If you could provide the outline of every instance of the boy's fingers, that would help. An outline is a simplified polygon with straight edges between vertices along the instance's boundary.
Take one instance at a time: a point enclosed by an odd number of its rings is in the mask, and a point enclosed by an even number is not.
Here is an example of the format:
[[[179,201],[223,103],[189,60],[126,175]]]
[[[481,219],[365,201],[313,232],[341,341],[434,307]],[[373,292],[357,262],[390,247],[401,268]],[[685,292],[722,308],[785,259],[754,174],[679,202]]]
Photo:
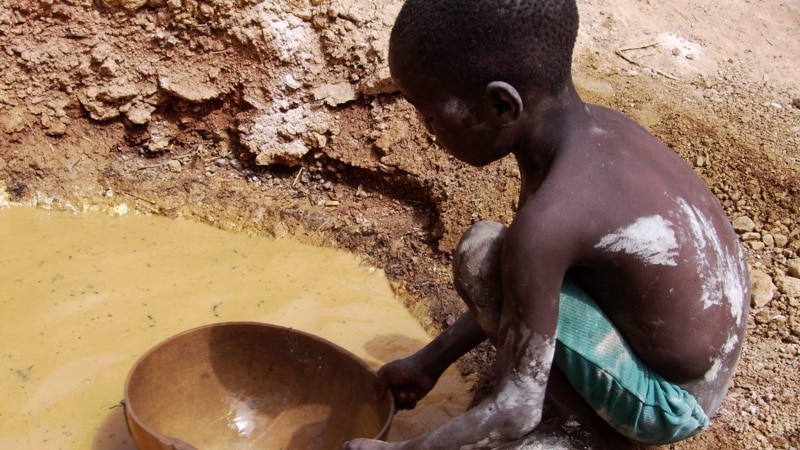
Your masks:
[[[403,410],[414,409],[416,405],[417,401],[417,396],[412,393],[398,393],[396,396],[396,407]]]
[[[374,392],[374,399],[378,400],[384,397],[388,388],[388,384],[381,379],[379,373],[379,378],[375,380],[373,384]]]

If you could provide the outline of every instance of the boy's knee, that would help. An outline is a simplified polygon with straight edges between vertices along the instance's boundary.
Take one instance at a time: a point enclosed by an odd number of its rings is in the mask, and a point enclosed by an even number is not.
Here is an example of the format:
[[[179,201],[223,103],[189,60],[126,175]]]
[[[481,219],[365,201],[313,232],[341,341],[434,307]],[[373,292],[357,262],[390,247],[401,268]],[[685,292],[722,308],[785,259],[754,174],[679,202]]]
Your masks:
[[[462,237],[456,250],[453,262],[453,272],[455,289],[476,316],[480,326],[490,336],[497,329],[502,302],[501,259],[502,248],[507,229],[500,223],[484,221],[477,223],[469,228]]]
[[[495,272],[499,273],[499,269],[502,246],[507,229],[500,223],[488,221],[481,221],[471,226],[463,235],[455,251],[453,265],[454,279],[459,280],[482,280],[489,274]]]
[[[480,221],[469,227],[462,236],[456,249],[456,258],[469,261],[476,259],[482,260],[496,252],[498,258],[507,229],[503,224],[491,221]]]

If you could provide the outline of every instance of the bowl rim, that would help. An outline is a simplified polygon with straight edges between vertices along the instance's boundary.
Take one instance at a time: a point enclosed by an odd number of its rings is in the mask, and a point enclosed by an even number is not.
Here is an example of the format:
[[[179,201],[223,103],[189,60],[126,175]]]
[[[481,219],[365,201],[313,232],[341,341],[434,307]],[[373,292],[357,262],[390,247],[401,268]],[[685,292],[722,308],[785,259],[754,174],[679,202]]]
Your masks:
[[[297,334],[309,339],[314,340],[329,346],[348,357],[377,378],[377,374],[364,360],[345,348],[329,340],[305,331],[290,327],[265,322],[249,321],[225,321],[206,324],[182,331],[164,339],[149,349],[140,356],[131,367],[125,379],[122,403],[125,417],[131,416],[137,425],[163,442],[180,439],[166,435],[153,429],[150,425],[145,423],[131,406],[129,401],[131,380],[136,370],[145,359],[175,339],[210,328],[247,325],[286,331]],[[389,405],[388,416],[379,432],[373,439],[386,439],[394,417],[397,412],[393,394],[388,390],[384,395],[388,397]],[[130,429],[130,424],[126,424]]]

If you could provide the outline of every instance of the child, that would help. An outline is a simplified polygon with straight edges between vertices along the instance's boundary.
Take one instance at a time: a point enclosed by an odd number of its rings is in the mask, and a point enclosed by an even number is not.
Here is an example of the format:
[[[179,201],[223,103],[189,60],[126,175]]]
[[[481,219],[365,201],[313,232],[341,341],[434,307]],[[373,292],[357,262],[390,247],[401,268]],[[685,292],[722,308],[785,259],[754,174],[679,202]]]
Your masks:
[[[456,249],[453,264],[455,286],[470,310],[428,345],[412,356],[386,365],[379,372],[379,395],[390,389],[399,408],[412,408],[432,387],[445,368],[488,337],[497,349],[496,384],[494,392],[478,405],[437,430],[402,443],[357,440],[344,444],[347,449],[435,449],[490,448],[522,439],[539,425],[545,397],[565,414],[586,425],[613,430],[611,436],[652,444],[676,442],[703,430],[720,405],[731,382],[744,340],[749,306],[749,276],[741,246],[720,205],[700,178],[671,150],[630,119],[610,109],[582,102],[571,80],[571,57],[579,23],[575,0],[407,0],[392,30],[389,55],[391,73],[404,97],[415,106],[428,129],[447,152],[470,165],[482,166],[512,153],[519,164],[522,181],[518,213],[509,226],[483,221],[469,228]]]

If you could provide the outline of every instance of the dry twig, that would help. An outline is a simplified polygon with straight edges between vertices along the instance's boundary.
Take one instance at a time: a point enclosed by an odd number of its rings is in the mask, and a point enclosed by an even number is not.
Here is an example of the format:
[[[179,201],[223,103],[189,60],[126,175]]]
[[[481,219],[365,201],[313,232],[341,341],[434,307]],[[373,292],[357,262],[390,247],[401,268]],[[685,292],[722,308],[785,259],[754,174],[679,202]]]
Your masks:
[[[635,50],[650,48],[659,45],[654,42],[645,45],[629,47],[622,48],[615,50],[615,54],[627,62],[636,66],[653,71],[655,73],[665,77],[672,80],[677,80],[677,78],[670,74],[660,70],[645,65],[636,60],[625,55],[625,52]]]
[[[140,196],[129,192],[121,191],[117,191],[120,193],[137,199],[148,203],[152,205],[156,205],[157,204],[153,201]]]

